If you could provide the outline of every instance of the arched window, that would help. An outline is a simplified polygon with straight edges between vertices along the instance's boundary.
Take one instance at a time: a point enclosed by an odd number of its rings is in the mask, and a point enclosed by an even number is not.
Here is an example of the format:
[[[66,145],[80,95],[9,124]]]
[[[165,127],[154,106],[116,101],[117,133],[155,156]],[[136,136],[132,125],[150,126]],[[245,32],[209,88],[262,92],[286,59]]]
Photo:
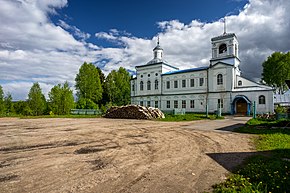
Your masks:
[[[158,82],[159,84],[158,80],[155,80],[155,90],[158,90]]]
[[[264,95],[260,95],[259,98],[259,104],[265,104],[265,96]]]
[[[223,83],[223,75],[222,74],[218,74],[217,77],[217,85],[222,85]]]
[[[242,81],[240,79],[238,82],[238,86],[242,86]]]
[[[221,54],[227,52],[227,45],[225,44],[221,44],[219,47],[219,54]]]
[[[144,84],[142,80],[140,83],[140,90],[143,91],[144,89]]]
[[[149,80],[147,83],[147,90],[151,90],[151,82]]]

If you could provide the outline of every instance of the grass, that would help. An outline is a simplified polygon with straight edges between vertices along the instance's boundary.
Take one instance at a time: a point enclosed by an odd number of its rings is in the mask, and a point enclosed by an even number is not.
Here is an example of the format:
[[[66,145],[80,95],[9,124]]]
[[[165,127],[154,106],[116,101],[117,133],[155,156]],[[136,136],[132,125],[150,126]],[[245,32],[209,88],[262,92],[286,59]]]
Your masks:
[[[254,138],[254,142],[256,149],[262,153],[262,155],[258,155],[251,157],[245,161],[244,165],[237,169],[225,182],[214,186],[214,193],[227,192],[256,192],[258,193],[275,192],[279,193],[290,192],[290,163],[288,159],[290,159],[290,129],[287,128],[290,122],[289,120],[281,120],[277,121],[273,120],[252,119],[247,122],[247,126],[239,128],[235,131],[242,133],[257,134],[258,136]]]
[[[187,113],[189,114],[181,115],[165,114],[165,118],[163,119],[158,119],[161,121],[166,121],[170,122],[170,121],[174,122],[183,121],[190,121],[206,119],[223,119],[223,117],[218,117],[215,115],[209,115],[207,118],[205,114],[199,114],[191,113]]]
[[[22,119],[31,119],[46,118],[94,118],[101,117],[101,115],[43,115],[39,116],[18,116]]]

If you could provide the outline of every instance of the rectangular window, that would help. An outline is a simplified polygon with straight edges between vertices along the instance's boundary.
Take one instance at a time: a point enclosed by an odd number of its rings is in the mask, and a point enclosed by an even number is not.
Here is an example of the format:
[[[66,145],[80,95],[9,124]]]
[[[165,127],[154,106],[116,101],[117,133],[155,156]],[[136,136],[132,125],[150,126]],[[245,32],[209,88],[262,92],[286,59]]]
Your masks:
[[[190,86],[193,87],[195,86],[194,79],[190,79]]]
[[[203,86],[204,82],[204,78],[200,78],[199,81],[200,84],[198,85]]]
[[[176,79],[174,82],[174,88],[178,88],[178,81]]]
[[[150,107],[151,105],[150,101],[147,101],[147,107]]]
[[[182,100],[182,108],[186,108],[186,100]]]
[[[155,108],[158,108],[158,101],[155,101]]]
[[[140,101],[140,106],[143,106],[144,105],[143,101]]]
[[[223,99],[218,99],[218,108],[223,108]]]
[[[178,108],[178,101],[176,99],[174,102],[174,108]]]
[[[186,86],[186,80],[182,80],[182,87],[185,88]]]
[[[166,83],[167,87],[165,88],[170,89],[170,81],[167,81]]]
[[[190,108],[194,108],[195,107],[194,104],[194,100],[190,100]]]
[[[167,108],[170,108],[170,101],[167,101]]]
[[[136,85],[132,84],[132,91],[135,91],[135,86]]]

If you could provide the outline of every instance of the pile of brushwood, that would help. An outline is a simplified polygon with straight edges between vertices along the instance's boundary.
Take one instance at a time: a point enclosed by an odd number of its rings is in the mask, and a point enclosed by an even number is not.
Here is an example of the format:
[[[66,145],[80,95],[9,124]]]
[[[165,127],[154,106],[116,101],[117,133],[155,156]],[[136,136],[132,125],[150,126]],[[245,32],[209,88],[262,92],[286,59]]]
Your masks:
[[[119,106],[114,106],[107,110],[106,115],[105,113],[104,117],[109,118],[132,119],[145,119],[149,120],[154,119],[158,119],[165,118],[164,113],[163,115],[162,111],[157,108],[140,106],[141,105],[126,105],[128,106],[123,106],[117,107]]]

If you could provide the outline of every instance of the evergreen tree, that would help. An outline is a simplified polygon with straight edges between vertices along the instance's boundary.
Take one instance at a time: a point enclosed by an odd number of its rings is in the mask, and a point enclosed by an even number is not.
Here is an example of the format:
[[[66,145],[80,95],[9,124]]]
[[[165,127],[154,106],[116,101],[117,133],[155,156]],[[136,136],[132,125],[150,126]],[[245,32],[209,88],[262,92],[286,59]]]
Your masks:
[[[41,115],[45,112],[46,106],[46,102],[45,97],[42,93],[42,91],[38,82],[37,82],[35,83],[34,83],[29,92],[28,97],[28,103],[32,113],[32,115],[37,115],[35,116]]]
[[[75,80],[76,82],[75,88],[76,86],[78,100],[83,99],[89,99],[93,102],[97,104],[98,104],[101,99],[102,99],[102,95],[103,91],[101,83],[100,76],[98,69],[91,63],[86,63],[86,62],[80,67],[78,75],[77,73]]]
[[[74,108],[74,101],[73,92],[70,88],[68,82],[65,82],[62,87],[61,84],[59,84],[53,87],[49,93],[50,103],[52,112],[55,114],[61,115],[68,114],[70,113],[70,109]]]

